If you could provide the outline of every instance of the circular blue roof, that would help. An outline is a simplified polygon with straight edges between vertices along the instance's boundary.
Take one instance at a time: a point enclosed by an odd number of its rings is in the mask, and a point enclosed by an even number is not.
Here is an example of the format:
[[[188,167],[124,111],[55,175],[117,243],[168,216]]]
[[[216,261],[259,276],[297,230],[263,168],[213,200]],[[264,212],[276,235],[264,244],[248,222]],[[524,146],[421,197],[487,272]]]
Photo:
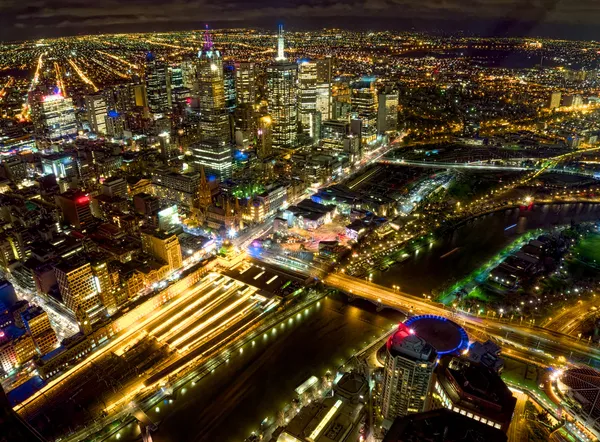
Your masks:
[[[437,350],[438,355],[442,355],[452,353],[459,353],[469,348],[469,339],[465,330],[459,325],[445,317],[434,315],[423,315],[411,317],[403,323],[415,332],[416,335],[422,338]]]

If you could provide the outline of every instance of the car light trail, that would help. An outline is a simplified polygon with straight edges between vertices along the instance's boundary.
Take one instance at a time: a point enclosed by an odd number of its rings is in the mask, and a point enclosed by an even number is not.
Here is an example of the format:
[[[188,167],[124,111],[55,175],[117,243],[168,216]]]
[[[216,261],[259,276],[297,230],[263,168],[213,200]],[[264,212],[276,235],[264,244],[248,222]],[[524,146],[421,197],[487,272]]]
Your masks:
[[[97,52],[108,57],[113,59],[126,65],[130,68],[134,70],[138,70],[139,66],[136,64],[130,62],[123,58],[117,56],[113,54],[99,50],[97,50]]]
[[[66,96],[66,89],[64,85],[64,83],[62,79],[62,75],[61,70],[59,65],[55,60],[54,65],[54,66],[56,77],[57,86],[59,90],[59,92],[64,96]]]
[[[93,83],[75,63],[72,59],[67,60],[69,63],[73,68],[84,83],[89,85],[93,88],[94,92],[98,92],[99,88]]]

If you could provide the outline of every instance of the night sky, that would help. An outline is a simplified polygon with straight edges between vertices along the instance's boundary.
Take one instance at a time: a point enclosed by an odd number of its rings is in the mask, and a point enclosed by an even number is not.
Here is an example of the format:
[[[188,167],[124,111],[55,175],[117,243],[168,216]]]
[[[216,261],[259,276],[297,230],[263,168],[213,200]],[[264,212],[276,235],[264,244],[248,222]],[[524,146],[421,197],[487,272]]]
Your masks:
[[[273,27],[281,21],[290,29],[298,28],[309,29],[327,26],[353,29],[374,29],[421,30],[451,32],[460,30],[485,35],[547,36],[576,39],[596,39],[599,33],[597,24],[600,20],[600,0],[198,0],[0,0],[0,41],[69,35],[126,32],[163,31],[198,29],[208,22],[213,28],[250,26]]]

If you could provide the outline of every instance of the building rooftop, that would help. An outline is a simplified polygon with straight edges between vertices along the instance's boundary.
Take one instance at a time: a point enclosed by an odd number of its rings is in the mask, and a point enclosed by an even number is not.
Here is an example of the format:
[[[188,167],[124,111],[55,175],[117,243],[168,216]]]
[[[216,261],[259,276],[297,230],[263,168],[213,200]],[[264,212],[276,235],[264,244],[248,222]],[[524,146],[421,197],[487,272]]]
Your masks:
[[[387,342],[387,350],[394,356],[402,356],[425,361],[433,362],[436,358],[437,355],[435,349],[424,339],[416,335],[413,329],[410,328],[403,323],[400,323],[396,332],[393,333],[389,338]]]
[[[436,352],[440,355],[450,353],[458,353],[468,348],[469,342],[468,335],[464,329],[454,322],[449,320],[446,317],[431,315],[414,316],[403,323],[416,333],[420,337],[435,348]]]
[[[446,409],[441,409],[420,413],[412,414],[396,419],[382,442],[483,442],[507,442],[507,435],[502,431]]]

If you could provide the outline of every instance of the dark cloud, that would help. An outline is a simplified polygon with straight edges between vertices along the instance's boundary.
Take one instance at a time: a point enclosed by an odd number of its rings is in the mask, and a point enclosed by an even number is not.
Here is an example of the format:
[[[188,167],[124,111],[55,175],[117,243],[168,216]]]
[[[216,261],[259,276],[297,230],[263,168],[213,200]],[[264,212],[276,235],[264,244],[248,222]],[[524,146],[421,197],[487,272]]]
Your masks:
[[[438,27],[448,30],[459,29],[490,34],[541,33],[584,38],[586,30],[594,28],[600,16],[600,1],[596,0],[246,0],[177,0],[173,1],[157,0],[40,0],[32,1],[2,0],[0,4],[0,40],[12,40],[46,36],[108,32],[124,32],[157,31],[200,28],[202,23],[209,22],[221,26],[270,25],[282,20],[289,24],[305,27],[324,26],[400,29]]]

